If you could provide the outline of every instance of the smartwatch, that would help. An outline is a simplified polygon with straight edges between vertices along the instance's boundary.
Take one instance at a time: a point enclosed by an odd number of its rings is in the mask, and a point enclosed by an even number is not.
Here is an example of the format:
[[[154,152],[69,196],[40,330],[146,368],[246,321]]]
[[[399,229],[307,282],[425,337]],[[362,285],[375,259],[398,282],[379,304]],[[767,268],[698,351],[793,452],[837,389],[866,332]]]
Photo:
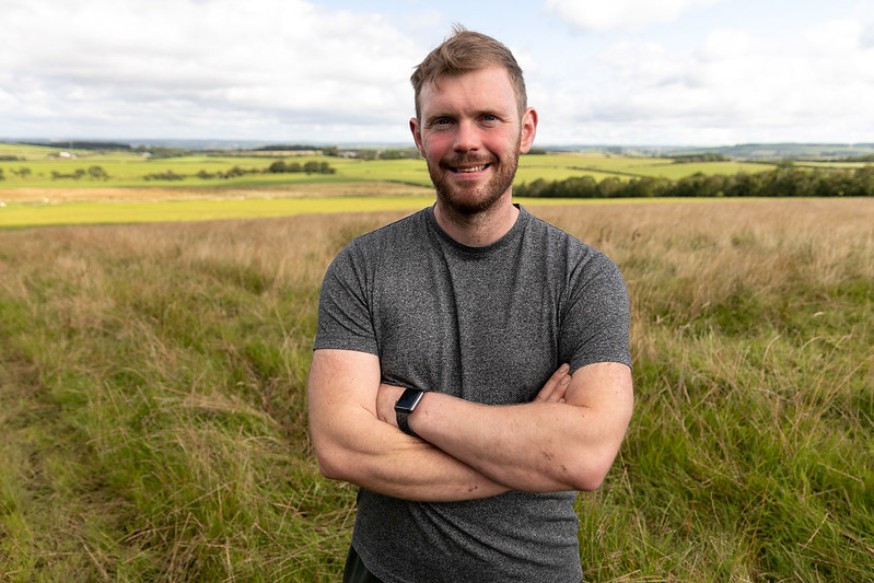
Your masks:
[[[399,428],[405,433],[412,436],[418,437],[409,426],[408,417],[413,413],[420,402],[425,392],[419,389],[407,388],[395,404],[396,419]]]

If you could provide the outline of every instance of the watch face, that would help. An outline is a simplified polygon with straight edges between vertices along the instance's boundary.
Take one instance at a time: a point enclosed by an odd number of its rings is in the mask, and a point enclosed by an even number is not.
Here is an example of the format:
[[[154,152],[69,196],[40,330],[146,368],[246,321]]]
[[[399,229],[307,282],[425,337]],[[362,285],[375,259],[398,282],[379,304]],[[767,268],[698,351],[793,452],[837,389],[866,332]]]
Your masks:
[[[395,405],[395,410],[409,413],[413,412],[424,394],[424,391],[417,389],[411,389],[407,388]]]

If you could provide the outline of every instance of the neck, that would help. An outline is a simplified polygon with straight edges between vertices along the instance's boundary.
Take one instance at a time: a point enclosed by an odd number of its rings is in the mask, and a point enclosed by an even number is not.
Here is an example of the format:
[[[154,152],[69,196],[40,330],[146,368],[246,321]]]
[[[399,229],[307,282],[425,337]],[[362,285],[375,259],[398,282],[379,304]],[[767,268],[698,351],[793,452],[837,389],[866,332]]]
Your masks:
[[[512,204],[512,200],[509,193],[488,209],[479,213],[467,214],[458,212],[438,199],[434,212],[437,223],[449,236],[461,244],[473,247],[486,246],[499,240],[511,230],[519,216],[519,209]]]

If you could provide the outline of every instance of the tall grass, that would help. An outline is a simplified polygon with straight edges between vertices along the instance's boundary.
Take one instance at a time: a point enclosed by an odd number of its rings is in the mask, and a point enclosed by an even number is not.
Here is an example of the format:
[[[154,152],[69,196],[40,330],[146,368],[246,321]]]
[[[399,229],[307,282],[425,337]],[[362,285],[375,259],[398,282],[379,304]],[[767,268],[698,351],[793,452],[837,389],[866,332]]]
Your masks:
[[[390,213],[163,225],[55,228],[0,233],[0,581],[337,581],[354,516],[354,488],[319,478],[308,442],[304,396],[320,278],[333,255],[355,235],[401,215]],[[581,550],[589,581],[874,581],[874,201],[840,200],[763,201],[530,207],[538,214],[603,249],[622,266],[631,291],[637,405],[627,441],[603,489],[580,497]]]

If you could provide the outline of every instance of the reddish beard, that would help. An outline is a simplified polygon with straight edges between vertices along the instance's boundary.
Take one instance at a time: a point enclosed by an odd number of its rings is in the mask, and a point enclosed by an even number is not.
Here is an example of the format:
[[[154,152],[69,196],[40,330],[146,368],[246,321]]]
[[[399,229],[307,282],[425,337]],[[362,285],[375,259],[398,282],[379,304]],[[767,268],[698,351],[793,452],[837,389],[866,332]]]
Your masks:
[[[451,211],[463,215],[473,215],[482,213],[492,208],[511,187],[518,165],[519,153],[515,153],[503,159],[493,158],[485,160],[468,156],[457,156],[447,160],[442,160],[435,166],[428,162],[429,174],[437,192],[438,199]],[[494,173],[485,184],[461,185],[453,182],[453,169],[460,166],[470,167],[489,164],[487,171]]]

